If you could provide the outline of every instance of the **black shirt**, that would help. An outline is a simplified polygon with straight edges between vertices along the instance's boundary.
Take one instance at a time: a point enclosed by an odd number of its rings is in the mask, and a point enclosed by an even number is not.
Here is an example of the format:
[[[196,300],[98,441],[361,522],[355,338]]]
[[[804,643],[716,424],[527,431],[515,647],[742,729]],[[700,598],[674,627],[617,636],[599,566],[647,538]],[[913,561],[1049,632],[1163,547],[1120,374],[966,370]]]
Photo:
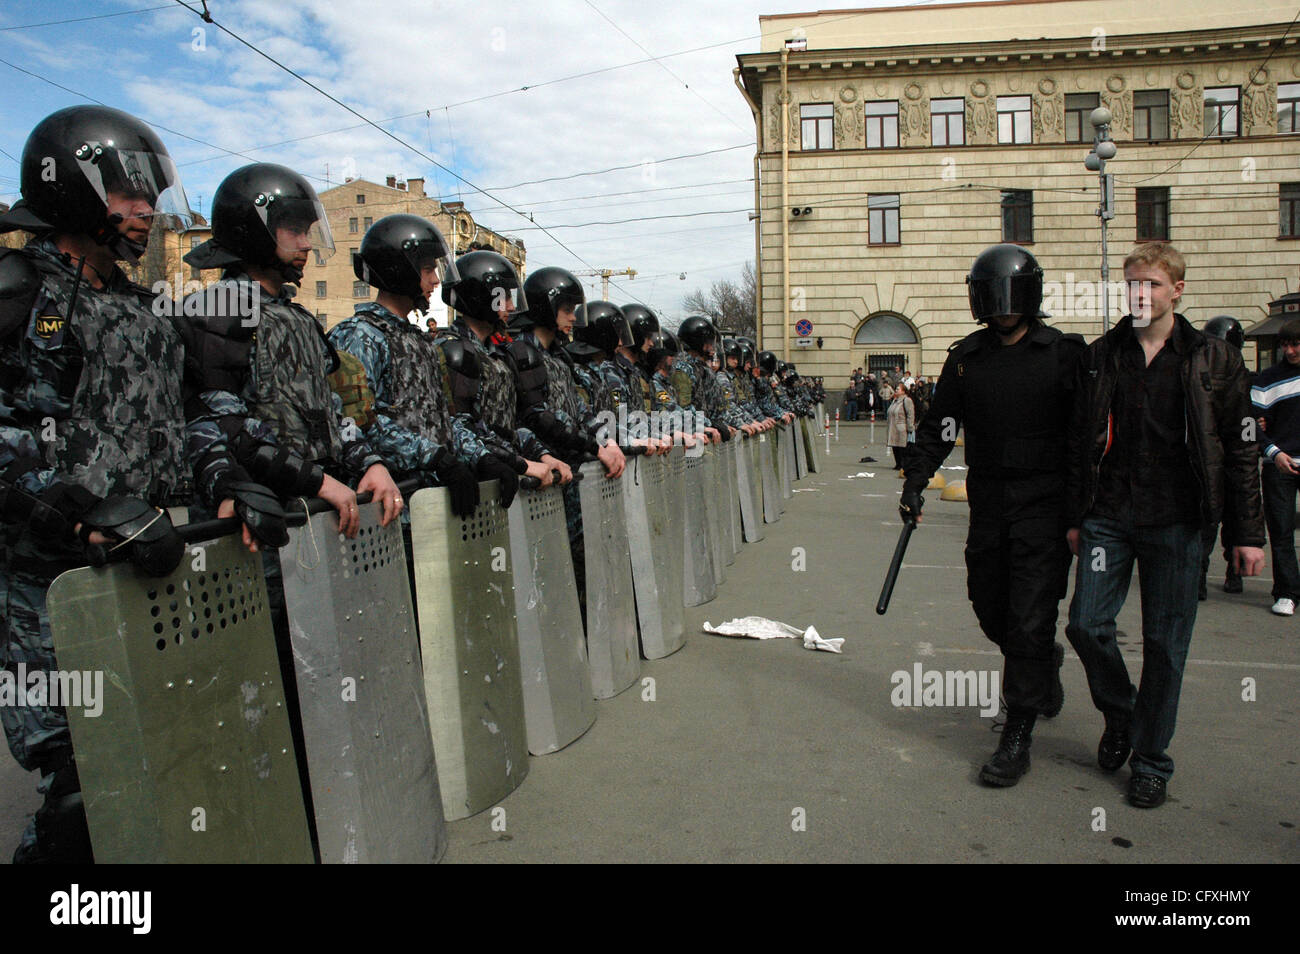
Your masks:
[[[1100,465],[1097,491],[1092,515],[1135,527],[1163,527],[1177,523],[1200,523],[1200,489],[1190,461],[1187,438],[1186,403],[1180,368],[1191,345],[1177,321],[1163,348],[1147,366],[1144,349],[1131,329],[1117,351],[1119,373],[1111,408],[1112,438]]]

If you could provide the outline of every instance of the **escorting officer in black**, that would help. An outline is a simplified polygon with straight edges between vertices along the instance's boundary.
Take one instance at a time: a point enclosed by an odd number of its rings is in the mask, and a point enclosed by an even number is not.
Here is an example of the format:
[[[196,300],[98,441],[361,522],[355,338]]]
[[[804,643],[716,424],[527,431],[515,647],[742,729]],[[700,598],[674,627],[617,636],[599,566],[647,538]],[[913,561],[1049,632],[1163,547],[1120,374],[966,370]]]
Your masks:
[[[965,550],[969,596],[983,632],[1000,648],[1005,659],[1002,689],[1009,712],[997,751],[980,772],[980,780],[992,786],[1013,786],[1030,767],[1031,734],[1037,715],[1055,716],[1064,702],[1059,673],[1064,648],[1055,642],[1058,603],[1066,593],[1071,554],[1065,539],[1067,516],[1065,506],[1066,439],[1076,367],[1085,346],[1082,338],[1046,326],[1041,320],[1043,273],[1033,256],[1019,246],[1001,243],[979,254],[967,279],[971,311],[976,321],[989,326],[951,346],[929,410],[905,459],[906,478],[899,508],[903,518],[921,520],[922,490],[953,448],[959,427],[965,430],[970,526]]]
[[[1227,593],[1243,593],[1243,583],[1241,573],[1233,567],[1232,554],[1236,529],[1232,508],[1226,506],[1223,510],[1221,540],[1226,569],[1223,591]],[[1244,345],[1244,329],[1237,319],[1228,315],[1220,315],[1211,318],[1202,329],[1205,335],[1227,341],[1240,352]],[[1220,534],[1219,523],[1208,523],[1203,529],[1202,574],[1197,598],[1201,601],[1208,599],[1207,578],[1210,560],[1214,549],[1215,538]]]

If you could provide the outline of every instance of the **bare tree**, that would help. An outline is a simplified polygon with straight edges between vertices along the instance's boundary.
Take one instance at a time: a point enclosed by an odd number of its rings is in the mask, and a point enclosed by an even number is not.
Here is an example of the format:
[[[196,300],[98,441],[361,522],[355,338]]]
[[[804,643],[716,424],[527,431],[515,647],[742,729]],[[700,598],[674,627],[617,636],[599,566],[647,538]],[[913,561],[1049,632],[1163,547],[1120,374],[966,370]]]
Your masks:
[[[707,292],[697,289],[683,298],[682,306],[687,312],[703,314],[711,318],[718,327],[730,335],[754,337],[756,329],[756,273],[752,262],[747,262],[739,282],[726,279],[715,281]]]

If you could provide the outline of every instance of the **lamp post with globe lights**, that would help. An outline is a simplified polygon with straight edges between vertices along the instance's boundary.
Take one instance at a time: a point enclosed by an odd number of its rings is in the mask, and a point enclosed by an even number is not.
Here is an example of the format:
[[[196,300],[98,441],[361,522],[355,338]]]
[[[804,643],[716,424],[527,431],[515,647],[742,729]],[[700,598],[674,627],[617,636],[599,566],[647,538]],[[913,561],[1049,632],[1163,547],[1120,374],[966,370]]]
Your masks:
[[[1099,173],[1100,193],[1100,202],[1096,213],[1101,223],[1101,296],[1103,333],[1109,330],[1109,301],[1107,223],[1114,218],[1114,202],[1113,175],[1105,173],[1105,163],[1117,155],[1117,148],[1110,135],[1110,125],[1113,119],[1111,112],[1104,107],[1098,107],[1091,112],[1089,119],[1094,129],[1094,145],[1085,160],[1085,168]]]

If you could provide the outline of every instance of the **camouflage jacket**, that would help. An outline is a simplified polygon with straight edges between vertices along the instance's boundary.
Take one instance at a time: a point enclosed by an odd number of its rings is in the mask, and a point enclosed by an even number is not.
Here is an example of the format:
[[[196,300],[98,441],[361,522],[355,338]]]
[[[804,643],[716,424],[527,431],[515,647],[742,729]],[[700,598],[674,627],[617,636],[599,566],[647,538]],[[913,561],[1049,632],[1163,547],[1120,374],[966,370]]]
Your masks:
[[[430,470],[435,457],[445,449],[473,469],[488,450],[463,420],[450,416],[445,359],[433,338],[374,301],[356,306],[354,316],[337,324],[326,336],[336,348],[354,355],[362,362],[376,401],[375,421],[364,433],[374,449],[390,462],[396,478]]]
[[[787,412],[778,402],[772,385],[768,376],[760,376],[753,379],[755,398],[761,412],[766,416],[779,419]]]
[[[446,329],[439,329],[435,340],[454,338],[464,342],[475,350],[481,369],[480,383],[474,410],[451,406],[451,415],[486,447],[505,446],[528,460],[537,461],[550,453],[549,447],[528,428],[520,425],[516,416],[516,392],[513,373],[506,359],[496,346],[487,344],[480,340],[459,314]]]
[[[758,420],[753,412],[745,402],[734,373],[727,370],[721,370],[715,374],[715,378],[723,404],[734,416],[728,418],[729,422],[738,427]]]
[[[699,358],[688,354],[680,354],[675,358],[669,378],[673,387],[675,403],[684,410],[694,410],[703,422],[702,427],[714,427],[710,410],[711,396],[709,392],[709,382],[705,376],[707,369]]]
[[[42,281],[28,318],[0,341],[0,476],[29,494],[53,503],[68,489],[103,497],[118,494],[141,498],[156,506],[191,504],[197,491],[199,502],[215,509],[219,481],[237,469],[220,428],[186,420],[184,393],[185,346],[174,303],[128,281],[116,268],[102,290],[76,279],[75,265],[53,243],[39,240],[18,251],[36,266]],[[56,561],[83,562],[79,546],[70,540],[32,540],[22,545]],[[245,419],[239,422],[253,437],[267,442],[270,431],[258,422]],[[15,541],[24,528],[6,525],[5,535]],[[77,286],[76,310],[69,315],[73,285]]]
[[[248,367],[239,391],[206,391],[202,396],[207,407],[206,419],[214,419],[222,413],[243,413],[265,421],[273,430],[278,442],[308,460],[323,464],[326,470],[355,484],[372,465],[385,463],[350,420],[342,417],[342,399],[330,389],[328,378],[337,361],[314,316],[293,301],[288,285],[274,296],[259,287],[257,324],[247,356]],[[202,313],[204,297],[197,295],[186,300],[186,314]],[[246,275],[232,269],[224,278],[252,283]]]
[[[614,358],[614,365],[624,379],[624,388],[630,410],[638,410],[648,414],[653,408],[650,381],[638,364],[620,354]]]

